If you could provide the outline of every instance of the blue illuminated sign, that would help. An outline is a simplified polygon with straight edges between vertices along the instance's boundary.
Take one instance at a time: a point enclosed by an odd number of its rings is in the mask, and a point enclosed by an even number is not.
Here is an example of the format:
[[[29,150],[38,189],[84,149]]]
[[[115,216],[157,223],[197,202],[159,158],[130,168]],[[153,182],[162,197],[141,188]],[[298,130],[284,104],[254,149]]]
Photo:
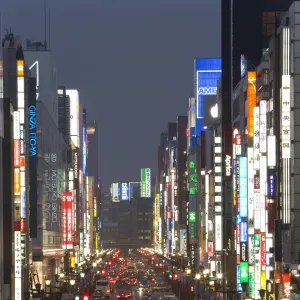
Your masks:
[[[25,155],[24,141],[24,137],[25,133],[24,124],[20,124],[20,155]]]
[[[130,194],[129,183],[127,182],[120,182],[119,185],[119,198],[122,202],[124,200],[128,200],[130,199],[130,195],[128,194]]]
[[[241,222],[241,218],[239,214],[237,214],[236,217],[236,224],[242,223]]]
[[[241,283],[240,272],[240,265],[237,265],[237,292],[241,292],[243,291]]]
[[[239,198],[240,196],[239,203],[239,209],[240,217],[247,217],[248,215],[248,197],[247,193],[248,187],[247,161],[247,157],[245,156],[239,156],[239,161],[240,173],[239,178],[240,178],[239,182],[240,186]]]
[[[37,146],[36,127],[36,105],[30,105],[28,108],[28,117],[29,135],[29,156],[36,156],[37,150]]]
[[[26,218],[27,214],[26,207],[26,191],[22,191],[21,198],[21,218]]]
[[[203,129],[204,107],[204,101],[206,96],[214,96],[217,94],[218,80],[220,79],[222,72],[222,67],[221,58],[197,58],[194,63],[195,69],[195,95],[197,95],[196,104],[197,105],[196,114],[197,119],[197,133]]]
[[[171,253],[172,251],[172,219],[170,218],[168,218],[168,252]]]
[[[271,170],[269,170],[268,173],[267,191],[267,195],[268,199],[275,199],[276,195],[276,176],[275,171]]]
[[[240,242],[248,242],[248,223],[246,222],[241,222],[240,225]]]

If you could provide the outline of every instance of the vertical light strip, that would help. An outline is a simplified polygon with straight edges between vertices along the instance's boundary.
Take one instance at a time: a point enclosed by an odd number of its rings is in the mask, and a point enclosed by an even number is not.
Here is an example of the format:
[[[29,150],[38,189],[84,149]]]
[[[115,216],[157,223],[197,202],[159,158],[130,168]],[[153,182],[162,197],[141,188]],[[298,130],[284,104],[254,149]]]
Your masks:
[[[210,181],[209,174],[206,174],[205,177],[205,238],[205,253],[208,253],[208,226],[209,208],[209,199],[210,195],[209,182]]]
[[[290,174],[291,144],[291,93],[290,89],[291,85],[290,66],[290,30],[288,27],[284,27],[282,35],[282,56],[283,72],[282,76],[281,97],[281,143],[282,169],[282,207],[281,216],[284,224],[290,224]]]

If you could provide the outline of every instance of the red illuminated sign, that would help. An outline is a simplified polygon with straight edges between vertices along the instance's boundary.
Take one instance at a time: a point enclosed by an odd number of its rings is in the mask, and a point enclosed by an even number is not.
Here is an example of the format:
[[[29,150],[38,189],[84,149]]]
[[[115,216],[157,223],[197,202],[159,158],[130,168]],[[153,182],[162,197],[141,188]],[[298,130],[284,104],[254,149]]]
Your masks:
[[[288,298],[289,300],[290,296],[290,275],[289,273],[285,273],[283,274],[282,291],[282,295],[284,298]]]
[[[21,218],[20,223],[20,229],[21,233],[26,233],[26,219],[25,218]]]
[[[73,207],[72,208],[73,203],[73,199],[72,192],[65,192],[63,193],[62,194],[61,202],[62,220],[62,236],[63,236],[62,240],[62,244],[63,248],[68,249],[72,249],[73,247],[73,220],[72,215],[73,215],[72,211]]]

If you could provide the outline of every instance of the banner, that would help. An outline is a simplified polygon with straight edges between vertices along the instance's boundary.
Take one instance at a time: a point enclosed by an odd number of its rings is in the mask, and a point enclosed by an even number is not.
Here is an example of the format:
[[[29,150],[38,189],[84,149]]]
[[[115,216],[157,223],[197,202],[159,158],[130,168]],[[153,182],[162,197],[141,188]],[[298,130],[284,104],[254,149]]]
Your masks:
[[[72,211],[73,207],[73,199],[72,192],[64,192],[62,193],[61,210],[62,220],[61,224],[62,234],[62,247],[65,249],[72,249],[73,247],[73,232],[74,234],[73,227],[73,215]]]

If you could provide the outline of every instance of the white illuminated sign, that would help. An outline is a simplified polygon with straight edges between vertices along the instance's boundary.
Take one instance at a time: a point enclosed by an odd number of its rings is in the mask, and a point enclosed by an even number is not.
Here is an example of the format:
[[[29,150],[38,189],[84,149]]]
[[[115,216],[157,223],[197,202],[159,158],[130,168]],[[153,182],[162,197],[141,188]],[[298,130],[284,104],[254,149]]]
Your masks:
[[[144,197],[151,197],[151,170],[150,168],[146,168],[146,188],[145,186],[146,190],[146,196]]]
[[[70,133],[71,139],[75,147],[80,147],[79,128],[79,92],[76,90],[67,90],[66,93],[70,98]]]
[[[20,138],[20,113],[18,111],[14,111],[13,116],[13,127],[14,131],[13,135],[15,140],[19,140]]]
[[[267,114],[266,116],[267,110],[267,101],[265,100],[261,100],[260,103],[260,121],[259,136],[260,142],[259,140],[260,146],[260,153],[266,153],[267,151]]]
[[[254,159],[253,157],[254,153],[253,148],[249,147],[247,151],[248,165],[248,218],[249,222],[248,229],[248,234],[254,234],[254,229],[253,225],[254,219],[254,168],[253,170],[254,164]]]
[[[262,232],[266,232],[266,194],[267,174],[267,159],[265,155],[261,155],[260,160],[260,231]]]
[[[226,176],[231,176],[232,167],[231,162],[231,156],[227,155],[226,154],[225,164],[225,168]]]
[[[282,148],[282,158],[291,158],[291,136],[290,132],[291,128],[291,107],[290,100],[291,102],[290,89],[290,76],[288,75],[283,75],[282,78],[282,88],[281,115],[281,126]]]
[[[215,189],[214,193],[215,195],[214,197],[215,203],[221,203],[222,201],[222,193],[221,195],[222,189],[222,167],[221,169],[222,163],[222,147],[221,141],[222,143],[221,137],[215,136],[214,139],[214,181],[215,185],[214,189]]]
[[[260,112],[259,107],[254,107],[254,134],[253,138],[254,154],[254,168],[255,170],[259,170],[260,154]]]

